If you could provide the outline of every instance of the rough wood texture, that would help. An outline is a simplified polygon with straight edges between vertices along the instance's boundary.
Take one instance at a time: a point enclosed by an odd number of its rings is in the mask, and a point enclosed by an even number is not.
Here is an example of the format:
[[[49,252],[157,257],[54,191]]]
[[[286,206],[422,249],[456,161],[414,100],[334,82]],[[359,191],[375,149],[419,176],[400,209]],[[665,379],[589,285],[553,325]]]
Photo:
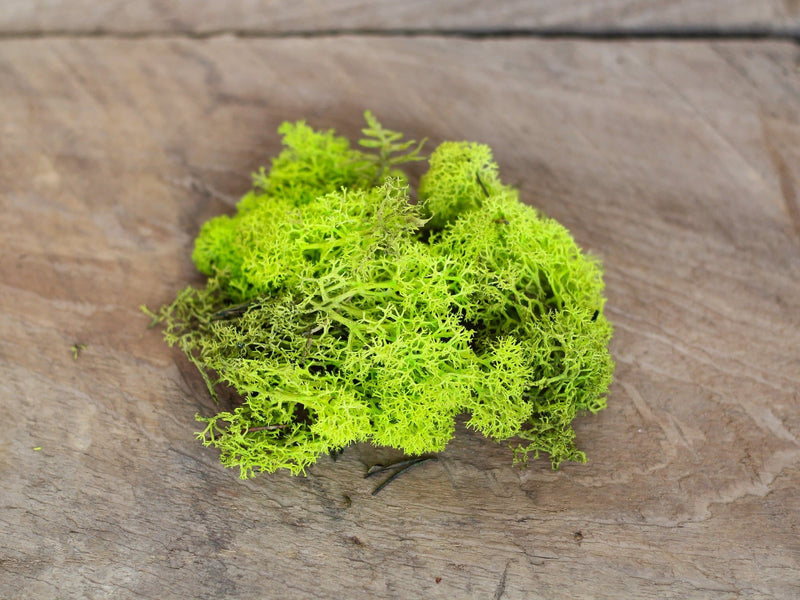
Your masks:
[[[473,598],[518,599],[587,598],[797,599],[800,582],[800,78],[800,50],[790,43],[623,43],[356,39],[215,40],[45,40],[0,42],[0,86],[4,92],[0,151],[0,406],[4,415],[0,447],[0,598]],[[441,459],[406,474],[374,498],[363,472],[386,453],[364,446],[348,449],[337,463],[323,459],[304,479],[278,474],[243,482],[193,439],[195,413],[212,410],[202,383],[183,357],[166,347],[136,306],[162,304],[195,276],[189,257],[192,239],[204,219],[231,209],[253,170],[276,152],[279,121],[307,116],[312,124],[356,135],[365,106],[390,126],[433,139],[478,139],[494,146],[505,177],[521,186],[525,199],[566,224],[582,244],[605,260],[617,371],[606,412],[579,420],[578,439],[591,461],[553,472],[545,459],[524,470],[512,466],[509,450],[462,429]],[[87,345],[75,360],[70,349],[75,342]]]
[[[800,0],[614,0],[494,0],[487,2],[456,0],[408,0],[401,2],[386,0],[367,2],[352,0],[299,1],[295,0],[149,0],[12,0],[0,3],[0,32],[113,32],[117,33],[166,32],[204,33],[222,31],[273,33],[366,29],[374,30],[421,29],[477,30],[488,29],[573,29],[595,31],[614,29],[635,30],[648,29],[743,29],[800,32]]]

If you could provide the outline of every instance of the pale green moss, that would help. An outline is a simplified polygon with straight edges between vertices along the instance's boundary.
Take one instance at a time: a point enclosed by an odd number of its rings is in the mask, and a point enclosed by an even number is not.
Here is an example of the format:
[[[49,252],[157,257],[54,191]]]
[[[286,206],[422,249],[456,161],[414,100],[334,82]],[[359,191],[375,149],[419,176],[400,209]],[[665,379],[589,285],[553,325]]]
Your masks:
[[[255,188],[241,200],[236,215],[217,217],[202,226],[192,258],[209,280],[205,289],[188,288],[159,312],[169,344],[178,344],[202,373],[212,394],[219,382],[233,387],[242,399],[235,410],[200,419],[207,427],[197,435],[204,444],[220,449],[223,464],[240,467],[242,477],[283,468],[300,474],[321,455],[362,440],[398,448],[411,455],[442,450],[453,436],[455,416],[469,413],[468,426],[495,440],[521,439],[515,450],[518,460],[546,451],[555,467],[563,460],[586,460],[575,446],[572,421],[581,410],[601,410],[614,366],[607,349],[612,330],[604,316],[600,263],[582,253],[564,227],[518,201],[516,190],[502,184],[489,148],[479,144],[446,142],[436,149],[419,187],[420,204],[410,204],[408,184],[397,166],[419,158],[419,146],[384,128],[368,113],[362,152],[331,132],[317,133],[301,122],[280,127],[286,149],[255,177]]]

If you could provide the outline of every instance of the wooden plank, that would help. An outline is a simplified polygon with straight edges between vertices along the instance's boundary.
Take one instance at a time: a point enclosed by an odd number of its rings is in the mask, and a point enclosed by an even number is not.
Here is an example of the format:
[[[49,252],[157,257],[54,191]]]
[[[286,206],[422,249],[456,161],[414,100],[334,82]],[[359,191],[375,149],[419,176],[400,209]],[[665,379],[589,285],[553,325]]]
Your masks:
[[[729,30],[791,32],[800,33],[800,3],[796,0],[661,0],[643,2],[636,0],[500,0],[492,2],[465,2],[461,0],[410,0],[403,2],[384,0],[366,3],[359,0],[310,1],[284,0],[234,0],[223,2],[211,0],[182,0],[166,2],[115,0],[30,0],[0,3],[0,31],[8,33],[143,33],[184,33],[205,34],[223,31],[272,34],[347,30],[451,30],[524,29],[597,31],[616,30]]]
[[[797,46],[786,43],[625,43],[349,38],[309,40],[10,40],[0,43],[0,80],[4,106],[0,160],[0,402],[4,417],[0,448],[0,597],[9,598],[621,598],[796,598],[800,579],[800,218],[800,78]],[[182,356],[166,348],[136,307],[167,302],[187,281],[198,281],[189,258],[192,240],[203,220],[228,210],[247,188],[249,174],[278,150],[277,123],[301,117],[355,136],[367,106],[392,127],[433,139],[476,139],[493,145],[505,178],[520,185],[525,199],[565,223],[606,264],[610,315],[617,329],[612,349],[619,365],[606,412],[579,420],[578,439],[591,461],[552,472],[546,460],[513,468],[509,450],[462,429],[439,461],[416,469],[373,498],[364,468],[386,454],[365,445],[348,449],[339,461],[321,460],[304,479],[275,474],[242,483],[193,439],[195,413],[213,409],[198,377]],[[76,342],[87,345],[76,360],[70,350]]]

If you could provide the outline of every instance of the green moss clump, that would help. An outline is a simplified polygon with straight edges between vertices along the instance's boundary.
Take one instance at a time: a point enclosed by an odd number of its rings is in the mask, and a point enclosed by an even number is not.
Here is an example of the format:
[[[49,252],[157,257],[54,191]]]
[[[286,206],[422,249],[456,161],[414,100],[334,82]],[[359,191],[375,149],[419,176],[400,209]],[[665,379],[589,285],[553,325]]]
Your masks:
[[[220,449],[223,465],[239,467],[243,478],[284,468],[297,475],[324,454],[360,441],[395,447],[411,455],[442,450],[453,436],[455,416],[469,413],[468,426],[495,440],[514,440],[517,461],[545,451],[556,468],[562,460],[586,461],[584,454],[575,447],[572,420],[582,411],[602,410],[614,367],[607,346],[613,330],[603,315],[603,284],[599,262],[581,252],[566,228],[519,201],[516,190],[503,184],[487,145],[446,141],[433,152],[419,188],[420,203],[409,203],[409,183],[398,167],[419,158],[420,145],[385,129],[369,113],[360,151],[332,132],[316,132],[302,122],[281,125],[285,150],[254,177],[254,189],[243,197],[234,216],[219,216],[204,225],[196,241],[192,260],[209,279],[205,289],[187,288],[156,316],[165,323],[165,340],[180,347],[201,372],[212,394],[217,383],[233,387],[242,399],[234,411],[198,418],[206,427],[197,436],[206,445]]]

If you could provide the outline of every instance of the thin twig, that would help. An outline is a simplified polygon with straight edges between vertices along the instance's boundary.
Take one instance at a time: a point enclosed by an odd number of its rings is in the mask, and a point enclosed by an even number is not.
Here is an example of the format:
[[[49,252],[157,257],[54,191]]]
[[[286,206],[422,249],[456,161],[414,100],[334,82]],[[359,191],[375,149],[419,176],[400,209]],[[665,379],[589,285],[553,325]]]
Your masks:
[[[257,304],[253,302],[247,302],[224,309],[223,309],[211,315],[211,320],[218,320],[241,315],[247,312],[250,307]]]
[[[364,476],[365,479],[370,477],[376,474],[403,467],[411,465],[418,461],[419,457],[409,459],[386,465],[372,465]]]
[[[435,461],[439,459],[435,456],[424,456],[409,461],[405,461],[396,464],[406,464],[393,474],[373,490],[372,495],[375,496],[390,483],[402,474],[406,472],[414,466],[430,460]]]
[[[288,424],[280,424],[276,425],[273,425],[254,427],[247,429],[245,433],[249,433],[261,431],[269,431],[276,430],[284,428],[288,426]]]
[[[489,197],[489,193],[487,189],[481,179],[478,172],[477,174],[476,172],[476,179],[479,184],[481,187],[486,197]]]
[[[300,361],[300,365],[304,364],[309,352],[312,342],[312,338],[313,334],[317,333],[325,328],[322,326],[317,326],[317,327],[309,331],[307,335],[307,340],[303,354]]]

